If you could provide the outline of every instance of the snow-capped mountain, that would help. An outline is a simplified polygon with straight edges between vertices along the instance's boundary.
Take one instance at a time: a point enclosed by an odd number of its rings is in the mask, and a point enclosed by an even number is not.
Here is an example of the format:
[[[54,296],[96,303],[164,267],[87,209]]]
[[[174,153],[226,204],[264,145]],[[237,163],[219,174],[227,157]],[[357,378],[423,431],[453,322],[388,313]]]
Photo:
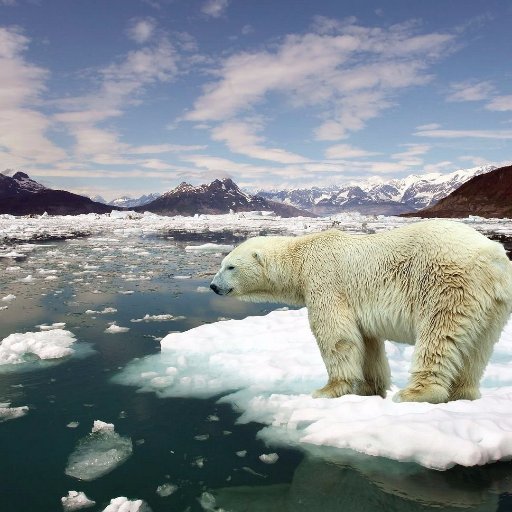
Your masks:
[[[132,208],[144,205],[149,203],[153,201],[162,195],[158,193],[151,193],[136,198],[132,198],[128,196],[122,196],[111,201],[105,204],[126,208]]]
[[[476,215],[484,217],[509,218],[512,214],[512,166],[498,168],[487,173],[475,176],[437,203],[411,215],[423,217],[466,217],[470,215]]]
[[[84,213],[107,213],[116,208],[93,201],[87,197],[62,190],[53,190],[30,178],[26,173],[7,170],[4,174],[0,172],[0,213],[19,215],[42,214],[46,212],[51,215],[74,215]]]
[[[292,206],[269,200],[258,196],[253,196],[242,191],[230,178],[215,180],[211,183],[198,186],[193,186],[184,182],[174,189],[165,193],[150,203],[134,209],[141,211],[149,211],[163,215],[174,215],[217,214],[224,214],[232,211],[237,212],[256,211],[272,211],[283,217],[308,216],[315,216],[308,212],[302,211]]]
[[[20,197],[21,196],[33,194],[47,189],[45,186],[30,178],[26,173],[19,171],[12,174],[13,170],[7,170],[0,174],[0,198]]]
[[[494,170],[496,166],[482,166],[468,169],[461,169],[448,174],[432,173],[420,175],[411,175],[401,179],[385,180],[376,176],[364,181],[356,181],[337,187],[290,190],[266,191],[257,192],[260,196],[321,214],[330,214],[345,211],[357,211],[364,213],[393,215],[417,210],[431,206],[452,192],[473,177]]]

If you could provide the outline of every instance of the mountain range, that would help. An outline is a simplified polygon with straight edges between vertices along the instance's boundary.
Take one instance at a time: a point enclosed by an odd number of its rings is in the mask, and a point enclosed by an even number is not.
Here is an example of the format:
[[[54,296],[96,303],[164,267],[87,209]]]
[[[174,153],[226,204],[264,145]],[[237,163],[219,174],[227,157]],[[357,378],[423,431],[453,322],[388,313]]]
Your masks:
[[[11,176],[0,173],[0,213],[6,213],[16,215],[42,214],[46,212],[51,215],[73,215],[79,213],[106,213],[117,208],[93,201],[87,197],[61,190],[50,189],[32,179],[25,172],[16,172]]]
[[[148,211],[164,215],[180,215],[191,216],[197,214],[223,214],[231,212],[263,211],[274,212],[281,217],[314,216],[316,215],[296,208],[242,192],[231,179],[223,179],[195,187],[184,182],[174,189],[141,206],[133,208],[137,211]],[[42,214],[46,212],[51,215],[71,215],[91,213],[108,213],[113,210],[124,210],[117,204],[105,204],[71,192],[50,189],[32,179],[25,172],[16,172],[11,176],[0,173],[0,214],[5,213],[16,215]]]
[[[505,218],[512,218],[512,166],[506,166],[473,177],[447,196],[435,204],[427,208],[407,216],[434,217],[465,217],[472,215],[484,217]]]
[[[148,211],[164,215],[220,214],[229,212],[260,211],[272,211],[283,217],[326,215],[347,211],[356,211],[366,214],[382,214],[387,215],[408,214],[423,216],[448,216],[463,217],[469,214],[488,216],[512,216],[507,207],[511,203],[510,190],[512,183],[510,166],[497,169],[491,165],[456,171],[445,175],[438,174],[412,175],[405,178],[386,181],[376,178],[337,187],[268,191],[252,195],[242,191],[229,177],[196,187],[184,182],[177,187],[161,195],[156,194],[144,196],[135,200],[124,197],[108,204],[62,190],[53,190],[32,179],[24,172],[0,174],[0,213],[19,215],[35,214],[68,215],[84,213],[107,213],[114,209],[122,211],[121,203],[139,212]]]
[[[251,195],[244,192],[229,178],[220,180],[215,180],[209,184],[205,184],[198,186],[193,186],[184,182],[174,189],[163,194],[152,202],[133,208],[137,211],[148,211],[162,215],[181,215],[190,216],[197,213],[216,214],[225,214],[231,211],[237,212],[260,211],[272,211],[281,217],[314,216],[316,215],[292,206],[266,199],[257,195]]]
[[[311,211],[320,215],[328,215],[348,211],[355,211],[365,214],[397,215],[403,213],[417,211],[430,206],[448,195],[474,176],[486,173],[497,167],[491,166],[481,166],[469,169],[461,169],[448,174],[433,173],[420,175],[413,175],[400,179],[386,180],[376,177],[363,181],[356,181],[337,187],[329,187],[325,188],[315,187],[306,189],[259,191],[258,195],[274,201],[278,201]]]

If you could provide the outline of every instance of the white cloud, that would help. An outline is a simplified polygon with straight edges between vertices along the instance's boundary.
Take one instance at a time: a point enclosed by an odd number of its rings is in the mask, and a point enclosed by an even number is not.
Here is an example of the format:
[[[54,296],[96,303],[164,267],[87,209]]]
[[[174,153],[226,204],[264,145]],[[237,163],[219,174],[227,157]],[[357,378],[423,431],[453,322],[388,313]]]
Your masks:
[[[261,51],[236,53],[224,60],[215,72],[218,78],[205,86],[202,94],[184,118],[190,121],[203,122],[224,122],[245,114],[266,101],[272,95],[279,94],[293,108],[313,107],[323,120],[314,132],[318,140],[339,140],[345,138],[352,132],[363,129],[367,122],[394,104],[394,96],[402,89],[427,83],[433,78],[427,71],[432,61],[448,50],[449,43],[453,41],[453,35],[437,33],[417,35],[406,25],[388,28],[368,28],[355,25],[353,19],[340,22],[323,18],[315,24],[315,32],[299,35],[288,35],[281,42]]]
[[[512,111],[512,95],[505,95],[501,96],[498,96],[494,98],[487,104],[485,108],[492,111]]]
[[[141,44],[148,42],[153,36],[155,32],[156,28],[156,22],[154,18],[148,17],[149,18],[137,19],[133,19],[127,31],[128,37],[138,43]]]
[[[339,144],[331,146],[326,149],[325,154],[326,158],[331,159],[340,159],[363,158],[377,154],[374,152],[372,152],[346,144]]]
[[[64,111],[54,116],[55,120],[64,124],[75,139],[74,151],[78,158],[87,158],[100,164],[118,165],[131,163],[136,164],[138,160],[124,156],[130,153],[136,154],[137,149],[121,141],[119,132],[102,127],[101,123],[109,119],[123,115],[127,108],[140,102],[140,98],[147,88],[156,82],[169,82],[177,74],[179,58],[176,51],[167,38],[162,37],[154,44],[142,47],[125,55],[122,60],[98,70],[97,75],[98,87],[88,95],[65,99],[57,103]]]
[[[417,126],[416,129],[421,131],[424,130],[435,130],[441,128],[441,124],[435,123],[429,123],[431,124],[426,124]]]
[[[206,148],[206,146],[198,145],[187,145],[165,144],[157,144],[155,145],[145,145],[133,147],[126,151],[126,154],[137,154],[141,155],[146,154],[174,153],[186,151],[198,151],[202,150]]]
[[[391,155],[391,158],[399,161],[399,163],[405,166],[409,167],[420,166],[424,164],[424,160],[421,157],[428,152],[431,148],[431,146],[426,144],[405,144],[406,150]]]
[[[258,159],[271,161],[284,164],[306,162],[307,159],[299,155],[277,148],[270,148],[263,145],[265,138],[256,134],[262,128],[255,122],[250,123],[241,121],[232,121],[221,124],[212,130],[212,139],[218,141],[223,141],[233,153],[242,154],[249,157]]]
[[[45,89],[45,83],[49,75],[48,71],[29,63],[24,56],[30,41],[17,27],[0,27],[0,101],[0,147],[3,167],[9,167],[13,166],[20,167],[36,162],[43,163],[55,162],[65,157],[65,152],[54,144],[46,135],[52,126],[50,118],[34,108]]]
[[[512,139],[512,130],[452,130],[434,129],[432,130],[421,130],[414,133],[414,135],[418,136],[434,138],[445,138],[449,139],[458,138],[474,138],[489,139],[508,140]]]
[[[475,83],[466,81],[451,84],[450,87],[452,91],[447,98],[448,101],[458,102],[479,101],[488,99],[494,90],[494,88],[490,81],[483,81]]]
[[[212,17],[217,18],[223,15],[224,11],[228,8],[229,0],[208,0],[202,5],[201,11],[205,14]]]

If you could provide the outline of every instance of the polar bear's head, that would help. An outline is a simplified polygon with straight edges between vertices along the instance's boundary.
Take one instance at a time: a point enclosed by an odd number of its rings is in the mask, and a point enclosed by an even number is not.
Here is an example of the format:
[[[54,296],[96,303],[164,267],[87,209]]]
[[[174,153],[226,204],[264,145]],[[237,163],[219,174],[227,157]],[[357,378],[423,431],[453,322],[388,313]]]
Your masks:
[[[213,291],[219,295],[227,295],[250,301],[272,301],[271,294],[273,287],[268,275],[267,264],[268,238],[262,237],[256,237],[248,240],[237,247],[223,259],[220,269],[214,277],[210,286]]]

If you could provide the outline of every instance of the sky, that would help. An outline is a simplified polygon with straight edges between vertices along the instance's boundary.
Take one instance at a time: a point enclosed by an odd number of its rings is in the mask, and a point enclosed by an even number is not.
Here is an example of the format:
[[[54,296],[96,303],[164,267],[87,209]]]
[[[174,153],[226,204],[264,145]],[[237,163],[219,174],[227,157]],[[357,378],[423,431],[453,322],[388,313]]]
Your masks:
[[[337,185],[374,176],[389,179],[434,172],[444,173],[486,164],[500,165],[512,162],[512,3],[507,0],[229,0],[0,0],[0,169],[21,170],[48,186],[108,199],[170,190],[183,181],[197,185],[228,176],[247,190]]]

